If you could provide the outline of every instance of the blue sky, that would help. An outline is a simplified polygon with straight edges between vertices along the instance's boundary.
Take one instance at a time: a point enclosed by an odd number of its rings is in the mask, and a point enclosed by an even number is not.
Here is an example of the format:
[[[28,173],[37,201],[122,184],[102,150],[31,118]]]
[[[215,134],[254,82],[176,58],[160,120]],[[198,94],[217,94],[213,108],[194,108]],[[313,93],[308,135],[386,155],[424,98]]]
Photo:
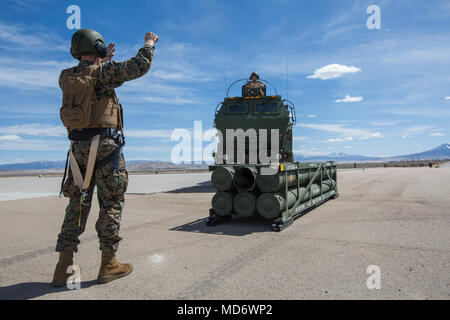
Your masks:
[[[124,107],[127,142],[125,152],[127,159],[169,160],[172,147],[178,143],[169,139],[174,128],[193,129],[195,119],[202,121],[204,130],[212,127],[215,106],[223,99],[227,83],[246,77],[253,71],[258,71],[262,78],[272,82],[283,97],[289,96],[296,106],[298,118],[295,133],[294,150],[304,154],[320,154],[338,152],[375,156],[390,156],[423,151],[450,141],[450,1],[300,1],[278,0],[242,1],[90,1],[3,0],[0,5],[0,163],[41,160],[63,160],[69,144],[59,118],[61,95],[57,82],[60,70],[77,63],[69,54],[70,39],[74,31],[66,28],[67,7],[74,3],[81,8],[81,27],[97,29],[108,43],[115,42],[117,49],[115,60],[120,61],[133,57],[142,44],[145,31],[153,31],[160,36],[151,71],[141,79],[125,84],[116,91]],[[368,5],[378,5],[381,10],[381,30],[369,30],[366,25]],[[235,87],[231,95],[238,95],[240,87]]]

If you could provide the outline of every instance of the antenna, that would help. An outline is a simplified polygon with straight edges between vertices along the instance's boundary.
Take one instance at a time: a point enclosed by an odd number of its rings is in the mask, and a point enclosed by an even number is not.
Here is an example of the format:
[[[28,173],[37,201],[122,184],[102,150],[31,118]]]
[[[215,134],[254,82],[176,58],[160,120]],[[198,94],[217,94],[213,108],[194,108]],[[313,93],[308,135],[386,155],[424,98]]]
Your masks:
[[[287,99],[289,99],[289,59],[287,55],[287,73],[286,71],[287,75]]]
[[[289,65],[288,54],[286,57],[286,95],[288,100],[289,98],[289,78],[288,73],[289,69]]]
[[[227,94],[227,90],[228,86],[227,83],[228,85],[227,74],[227,64],[225,59],[225,94]]]

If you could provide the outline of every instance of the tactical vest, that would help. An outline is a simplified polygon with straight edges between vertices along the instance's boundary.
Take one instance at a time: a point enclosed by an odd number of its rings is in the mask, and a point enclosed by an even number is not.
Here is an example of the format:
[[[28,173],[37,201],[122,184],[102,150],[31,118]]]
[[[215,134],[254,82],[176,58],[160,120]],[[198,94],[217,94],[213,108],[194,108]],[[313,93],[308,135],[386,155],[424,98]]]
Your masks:
[[[100,69],[98,65],[93,64],[87,67],[76,67],[68,69],[62,71],[60,79],[60,85],[63,92],[62,105],[60,109],[60,117],[65,127],[69,130],[93,128],[116,128],[120,130],[123,128],[123,111],[116,94],[98,99],[96,94],[95,87]]]

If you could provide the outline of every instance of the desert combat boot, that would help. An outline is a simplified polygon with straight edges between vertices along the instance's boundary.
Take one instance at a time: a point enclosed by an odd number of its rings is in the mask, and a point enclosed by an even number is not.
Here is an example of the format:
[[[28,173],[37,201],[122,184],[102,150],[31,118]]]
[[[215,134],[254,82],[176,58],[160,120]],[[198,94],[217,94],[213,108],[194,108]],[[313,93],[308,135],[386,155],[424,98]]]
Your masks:
[[[114,251],[102,251],[102,256],[101,267],[98,276],[97,281],[100,283],[106,283],[128,275],[132,272],[134,266],[130,263],[120,263],[116,260]]]
[[[75,273],[75,271],[72,271],[72,273],[67,273],[67,270],[69,266],[73,265],[73,251],[71,250],[67,250],[59,253],[59,260],[56,266],[53,279],[52,284],[55,287],[61,287],[66,285],[67,279]]]

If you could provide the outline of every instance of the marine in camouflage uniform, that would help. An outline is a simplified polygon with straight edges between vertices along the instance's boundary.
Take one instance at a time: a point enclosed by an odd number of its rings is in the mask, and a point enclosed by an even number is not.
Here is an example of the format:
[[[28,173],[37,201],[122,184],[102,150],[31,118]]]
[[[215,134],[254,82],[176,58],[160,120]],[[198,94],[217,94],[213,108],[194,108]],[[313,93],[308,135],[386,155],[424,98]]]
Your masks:
[[[116,251],[120,240],[119,231],[122,211],[124,203],[124,196],[128,182],[128,177],[123,156],[121,153],[117,169],[113,170],[114,162],[108,162],[101,168],[95,170],[93,179],[87,193],[86,205],[81,205],[81,222],[79,227],[80,205],[81,192],[75,184],[71,170],[63,188],[64,196],[69,197],[70,201],[67,207],[64,222],[57,240],[56,251],[60,252],[69,247],[76,253],[79,242],[78,237],[83,233],[91,205],[94,185],[97,185],[97,194],[100,207],[99,217],[96,224],[96,228],[100,242],[100,248],[103,252],[105,248]],[[124,82],[138,78],[147,73],[151,65],[154,47],[146,44],[133,59],[123,62],[112,62],[101,65],[96,89],[97,99],[115,95],[114,88],[120,87]],[[91,139],[80,141],[74,141],[72,151],[83,175],[86,167],[91,143]],[[113,152],[119,146],[112,136],[101,136],[96,160],[101,160]],[[78,64],[79,68],[89,67],[92,63],[83,60]]]
[[[95,77],[94,93],[94,107],[102,101],[112,101],[114,116],[119,124],[117,128],[111,128],[101,121],[97,121],[99,116],[112,116],[107,109],[102,110],[92,109],[91,126],[74,130],[67,126],[61,114],[61,118],[68,129],[73,155],[83,176],[85,175],[92,140],[95,135],[100,135],[95,168],[89,187],[84,191],[83,198],[80,187],[76,185],[71,169],[62,189],[63,194],[70,199],[66,209],[64,221],[57,239],[56,250],[60,255],[54,275],[52,285],[57,286],[64,286],[71,274],[67,273],[67,267],[73,264],[73,253],[78,251],[79,237],[84,231],[91,207],[94,189],[96,185],[100,211],[95,227],[98,234],[102,256],[102,261],[97,282],[105,283],[127,275],[132,271],[133,265],[129,263],[120,263],[114,258],[121,238],[119,234],[120,225],[124,203],[124,196],[128,183],[128,174],[126,170],[125,161],[121,149],[124,143],[121,131],[122,127],[122,117],[121,112],[117,113],[117,107],[121,108],[116,96],[114,89],[121,86],[124,82],[139,78],[147,73],[150,68],[153,59],[154,45],[158,40],[158,36],[152,33],[147,33],[145,37],[145,45],[138,52],[136,56],[124,62],[111,62],[99,64],[107,55],[110,59],[114,54],[114,45],[106,46],[100,34],[90,29],[81,29],[76,32],[72,38],[71,55],[80,60],[77,67],[62,71],[59,81],[60,86],[63,91],[63,108],[65,104],[64,90],[73,87],[65,80],[66,75],[74,70],[74,77],[84,72]],[[70,96],[71,104],[76,107],[77,96]],[[83,138],[84,132],[88,132],[88,139]],[[91,135],[88,130],[99,132]],[[82,138],[74,138],[81,132]],[[89,69],[93,69],[96,73],[90,73]]]
[[[117,164],[112,161],[108,162],[95,170],[83,204],[80,205],[81,193],[79,189],[75,184],[72,173],[70,171],[68,178],[64,184],[63,189],[63,194],[70,199],[58,239],[56,247],[56,251],[60,252],[68,248],[76,252],[78,251],[79,237],[84,231],[91,207],[93,197],[94,187],[97,186],[97,197],[99,202],[100,212],[95,226],[100,242],[100,251],[107,249],[117,252],[119,242],[122,238],[119,235],[120,224],[124,202],[124,194],[126,191],[128,183],[128,175],[123,154],[121,154]],[[91,139],[87,140],[75,141],[73,145],[73,153],[80,168],[86,168],[91,143]],[[102,160],[114,151],[118,146],[117,142],[111,137],[107,136],[101,136],[97,156],[97,160]],[[86,171],[82,169],[82,175]]]
[[[242,96],[245,97],[265,96],[266,94],[266,87],[263,83],[259,81],[259,77],[258,73],[254,72],[253,72],[250,77],[250,81],[247,82],[242,88]]]

